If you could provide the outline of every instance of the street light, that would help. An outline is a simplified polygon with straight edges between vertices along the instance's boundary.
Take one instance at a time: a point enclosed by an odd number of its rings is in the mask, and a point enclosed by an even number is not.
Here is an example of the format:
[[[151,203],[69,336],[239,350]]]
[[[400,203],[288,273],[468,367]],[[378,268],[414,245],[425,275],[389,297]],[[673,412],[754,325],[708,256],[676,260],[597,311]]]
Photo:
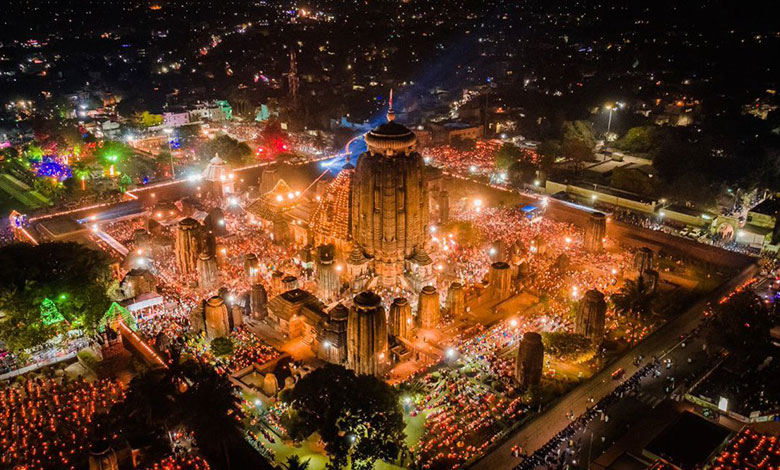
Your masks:
[[[608,120],[608,125],[606,133],[607,135],[610,133],[611,125],[612,114],[615,109],[619,107],[619,108],[623,108],[624,104],[620,102],[618,102],[614,104],[616,105],[609,104],[605,106],[608,111],[609,111]]]
[[[166,135],[167,133],[167,137],[166,139],[168,144],[170,157],[171,163],[170,161],[171,167],[172,179],[175,180],[175,169],[174,164],[173,151],[170,138],[171,138],[171,134],[173,133],[173,129],[169,128],[164,128],[163,130]]]

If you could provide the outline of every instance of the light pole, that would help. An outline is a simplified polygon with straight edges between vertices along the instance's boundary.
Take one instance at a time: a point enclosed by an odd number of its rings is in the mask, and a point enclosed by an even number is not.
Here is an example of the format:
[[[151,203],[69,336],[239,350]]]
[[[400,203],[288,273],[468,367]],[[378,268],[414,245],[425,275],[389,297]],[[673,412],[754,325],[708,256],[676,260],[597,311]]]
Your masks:
[[[617,108],[621,108],[625,107],[623,102],[617,102],[614,104],[609,104],[605,106],[608,111],[609,111],[608,118],[608,125],[606,133],[607,137],[609,135],[611,128],[611,123],[612,115],[613,111]]]
[[[173,129],[169,128],[164,128],[163,130],[167,137],[166,139],[168,144],[169,150],[171,169],[172,176],[172,180],[175,180],[175,171],[174,162],[173,151],[171,143],[171,134],[173,133]]]

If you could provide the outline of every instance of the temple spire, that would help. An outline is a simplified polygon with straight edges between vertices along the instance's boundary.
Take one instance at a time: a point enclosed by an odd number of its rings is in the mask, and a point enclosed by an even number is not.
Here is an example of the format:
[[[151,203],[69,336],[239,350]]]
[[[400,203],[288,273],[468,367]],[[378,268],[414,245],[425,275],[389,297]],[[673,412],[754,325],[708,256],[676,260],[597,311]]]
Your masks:
[[[389,107],[388,111],[387,116],[388,121],[393,121],[395,118],[395,113],[393,107],[393,89],[391,88],[390,92],[389,103]]]

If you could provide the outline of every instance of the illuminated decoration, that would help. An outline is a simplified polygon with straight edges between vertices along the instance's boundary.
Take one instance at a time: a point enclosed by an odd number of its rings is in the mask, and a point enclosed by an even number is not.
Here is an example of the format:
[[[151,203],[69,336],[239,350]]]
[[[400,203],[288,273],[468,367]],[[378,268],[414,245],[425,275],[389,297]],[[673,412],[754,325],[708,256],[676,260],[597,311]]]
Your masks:
[[[310,223],[317,245],[331,243],[335,244],[339,253],[347,253],[346,245],[351,239],[350,229],[351,225],[351,213],[350,206],[352,191],[352,183],[354,172],[354,166],[347,162],[340,173],[328,186],[325,190],[318,205],[315,209]]]
[[[64,321],[65,319],[58,309],[55,303],[49,298],[45,298],[40,306],[40,313],[43,324],[48,326],[59,323]]]
[[[114,321],[118,314],[126,326],[128,326],[133,331],[137,331],[137,325],[134,317],[129,310],[121,306],[117,302],[113,302],[99,322],[98,327],[98,331],[101,332],[105,331],[105,327]]]
[[[71,168],[54,156],[47,155],[47,156],[42,157],[41,161],[32,163],[31,167],[37,176],[48,178],[54,178],[56,181],[61,182],[73,176],[72,173]]]

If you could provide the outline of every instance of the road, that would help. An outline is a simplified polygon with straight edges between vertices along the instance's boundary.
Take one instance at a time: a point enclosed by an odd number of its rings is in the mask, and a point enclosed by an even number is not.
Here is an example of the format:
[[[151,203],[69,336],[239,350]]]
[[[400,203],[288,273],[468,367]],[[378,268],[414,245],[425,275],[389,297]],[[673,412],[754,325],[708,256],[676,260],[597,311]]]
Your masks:
[[[519,463],[511,454],[512,447],[519,445],[529,454],[544,445],[569,424],[567,413],[573,411],[576,416],[583,414],[588,406],[592,406],[591,397],[597,401],[612,392],[621,382],[611,379],[611,374],[620,367],[625,370],[625,377],[631,377],[639,368],[633,364],[635,357],[641,355],[647,358],[654,356],[659,357],[679,346],[679,338],[697,326],[708,303],[715,301],[731,292],[757,272],[755,263],[695,304],[671,322],[664,326],[599,373],[564,396],[554,405],[528,423],[501,445],[470,466],[474,469],[511,470]]]

